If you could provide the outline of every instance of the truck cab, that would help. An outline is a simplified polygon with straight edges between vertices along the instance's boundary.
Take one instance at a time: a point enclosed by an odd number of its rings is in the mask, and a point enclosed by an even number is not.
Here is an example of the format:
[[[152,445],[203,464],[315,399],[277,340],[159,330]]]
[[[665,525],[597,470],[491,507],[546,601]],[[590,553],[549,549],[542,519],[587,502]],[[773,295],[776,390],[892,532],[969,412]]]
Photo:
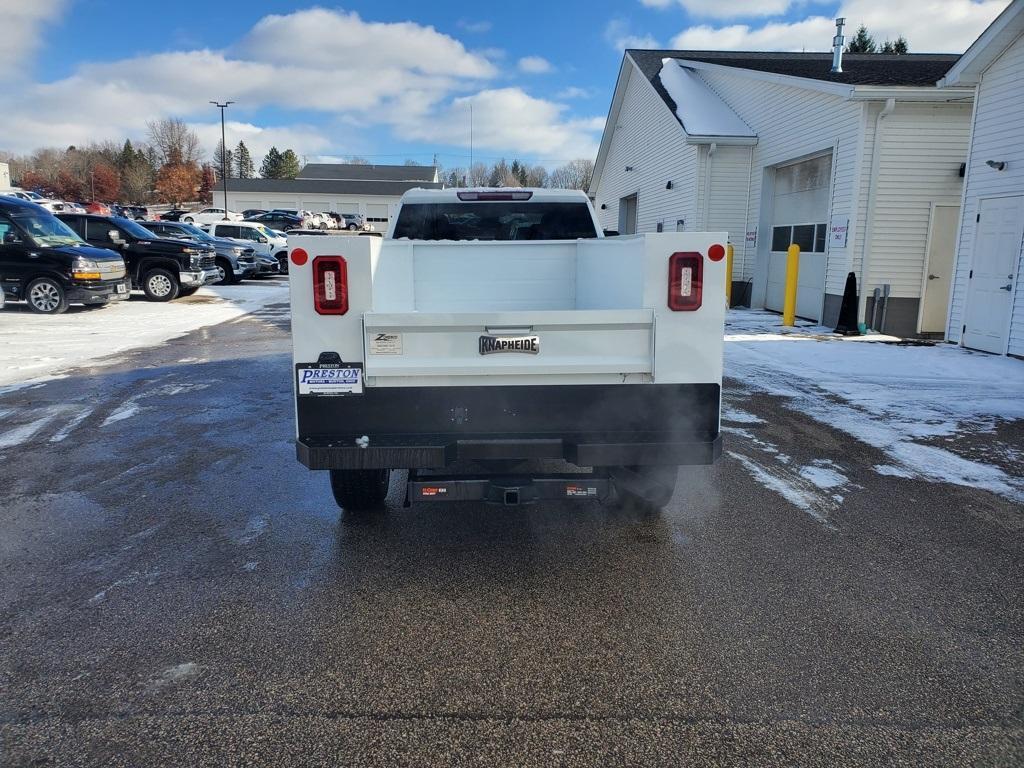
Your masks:
[[[41,206],[15,197],[0,197],[0,294],[6,294],[9,299],[25,301],[31,311],[43,314],[61,314],[72,304],[96,307],[128,298],[130,289],[123,259],[119,254],[110,250],[90,247],[71,230]]]
[[[411,190],[404,195],[386,238],[289,238],[298,459],[310,469],[329,470],[336,501],[349,513],[381,507],[391,470],[408,470],[407,502],[468,500],[514,505],[546,499],[618,499],[656,509],[671,499],[680,465],[712,464],[722,452],[719,426],[725,299],[725,233],[663,233],[604,238],[588,198],[579,191],[536,189]],[[529,472],[531,460],[561,460],[573,469],[554,476]],[[468,476],[453,471],[468,461],[481,471]]]
[[[193,293],[201,287],[219,280],[214,247],[207,243],[160,238],[135,221],[120,217],[89,214],[59,214],[58,218],[65,223],[89,244],[119,252],[123,257],[133,284],[144,292],[148,300],[165,302]]]

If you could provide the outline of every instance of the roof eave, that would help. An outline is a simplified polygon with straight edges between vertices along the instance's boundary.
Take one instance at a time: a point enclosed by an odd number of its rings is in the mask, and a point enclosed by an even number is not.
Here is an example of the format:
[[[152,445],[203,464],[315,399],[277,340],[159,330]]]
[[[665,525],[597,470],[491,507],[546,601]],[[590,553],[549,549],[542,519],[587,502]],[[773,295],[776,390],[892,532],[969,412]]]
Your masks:
[[[989,26],[968,49],[937,84],[941,88],[972,86],[977,85],[983,73],[1024,31],[1024,2],[1017,0],[1009,5]]]
[[[686,134],[686,143],[689,145],[697,145],[716,144],[726,146],[752,146],[758,144],[758,137],[754,136],[735,136],[695,135]]]
[[[971,101],[974,96],[974,87],[946,88],[938,88],[934,86],[878,86],[862,85],[854,87],[848,97],[849,101],[883,101],[891,98],[905,102],[936,102],[941,103],[957,101]]]

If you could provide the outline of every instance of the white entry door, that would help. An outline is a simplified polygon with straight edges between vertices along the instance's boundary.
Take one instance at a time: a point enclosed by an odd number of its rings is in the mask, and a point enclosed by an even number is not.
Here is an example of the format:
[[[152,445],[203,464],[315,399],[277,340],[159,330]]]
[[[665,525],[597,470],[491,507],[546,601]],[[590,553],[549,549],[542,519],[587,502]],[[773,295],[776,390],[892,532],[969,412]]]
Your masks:
[[[972,253],[963,336],[963,346],[1004,355],[1007,349],[1014,289],[1024,236],[1024,196],[981,199]]]
[[[919,331],[923,333],[944,333],[947,325],[947,314],[954,262],[955,243],[960,214],[960,207],[952,205],[935,205],[932,209],[928,246],[926,273]]]

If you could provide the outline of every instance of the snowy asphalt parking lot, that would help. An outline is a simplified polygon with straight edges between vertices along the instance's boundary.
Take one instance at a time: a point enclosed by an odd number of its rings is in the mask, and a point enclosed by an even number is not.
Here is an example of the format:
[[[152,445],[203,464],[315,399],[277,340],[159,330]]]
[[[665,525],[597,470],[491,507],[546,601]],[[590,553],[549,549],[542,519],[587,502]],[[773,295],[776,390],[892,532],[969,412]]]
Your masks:
[[[713,467],[683,469],[676,495],[661,516],[643,517],[591,503],[507,509],[453,505],[401,508],[396,480],[387,518],[357,525],[338,513],[323,474],[308,472],[294,460],[286,281],[282,279],[207,290],[168,306],[140,302],[41,319],[11,305],[0,313],[0,760],[3,766],[308,765],[1021,765],[1024,758],[1024,362],[954,349],[824,339],[815,327],[782,334],[776,316],[733,311],[727,329],[723,460]]]

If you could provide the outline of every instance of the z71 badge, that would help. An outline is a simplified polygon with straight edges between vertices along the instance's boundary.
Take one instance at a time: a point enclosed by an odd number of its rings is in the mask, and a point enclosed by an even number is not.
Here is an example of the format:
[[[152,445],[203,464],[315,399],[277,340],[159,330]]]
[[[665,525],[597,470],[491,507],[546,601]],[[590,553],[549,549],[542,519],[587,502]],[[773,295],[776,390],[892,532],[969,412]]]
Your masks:
[[[498,353],[510,353],[539,354],[539,336],[508,337],[500,336],[482,335],[479,339],[479,351],[481,355],[486,355]]]

